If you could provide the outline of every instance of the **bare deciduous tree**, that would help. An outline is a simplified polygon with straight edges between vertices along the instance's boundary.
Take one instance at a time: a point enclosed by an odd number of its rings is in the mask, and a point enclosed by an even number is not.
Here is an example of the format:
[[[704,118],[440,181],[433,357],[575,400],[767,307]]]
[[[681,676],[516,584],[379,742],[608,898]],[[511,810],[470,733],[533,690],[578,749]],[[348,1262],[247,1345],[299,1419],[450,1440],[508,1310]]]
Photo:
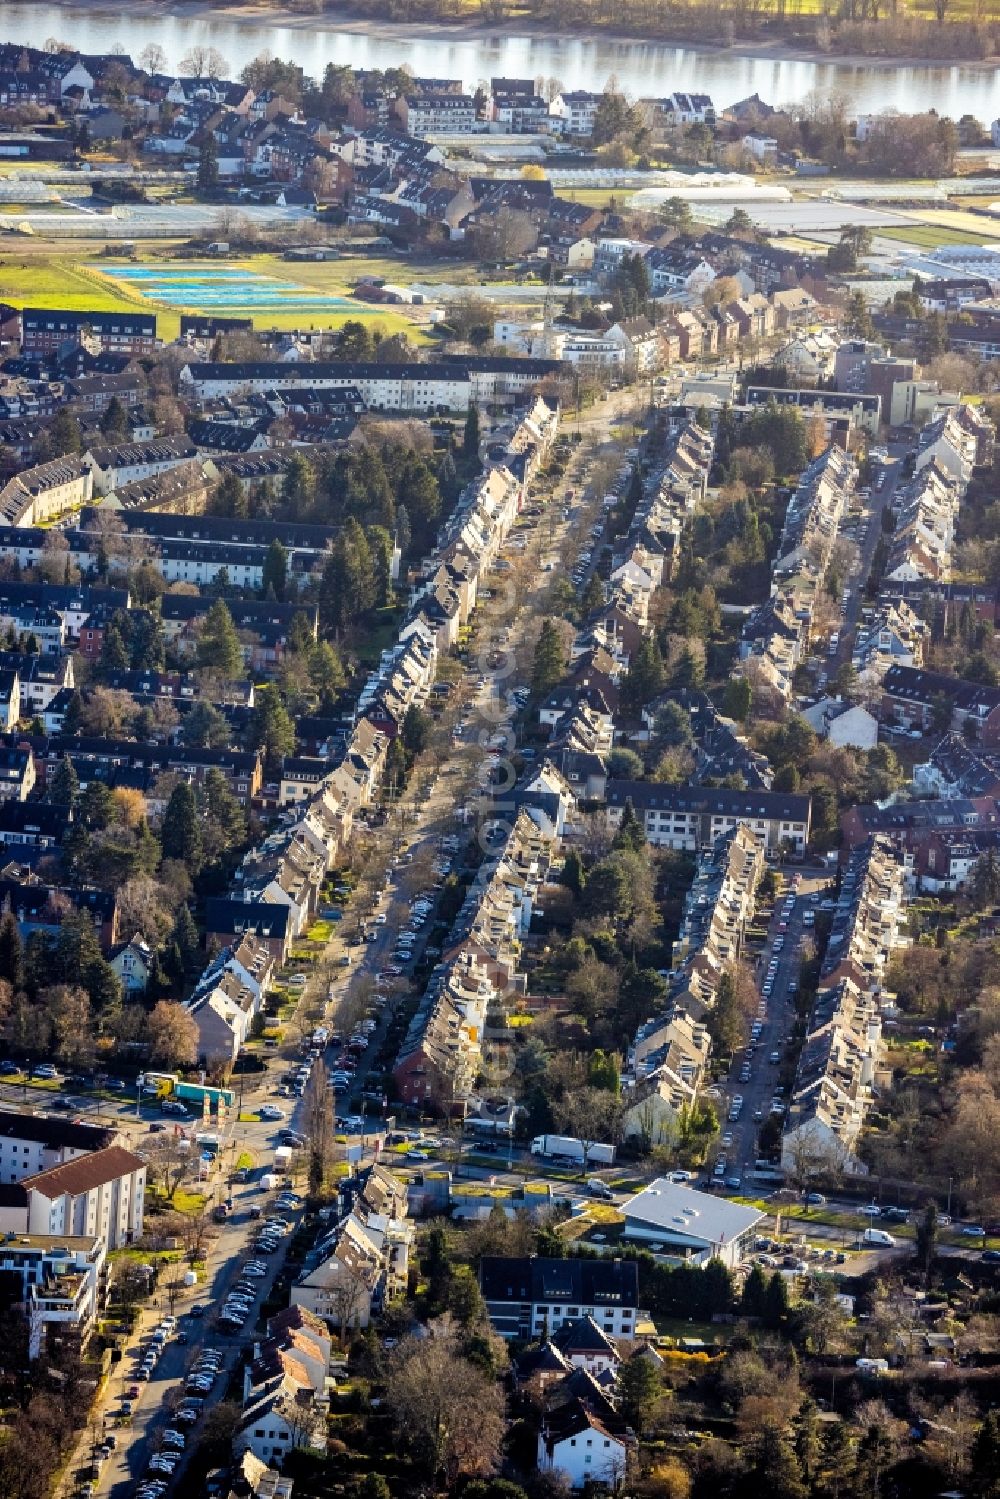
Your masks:
[[[410,1451],[432,1477],[441,1477],[450,1488],[460,1475],[484,1475],[496,1468],[504,1429],[504,1397],[498,1384],[462,1356],[456,1330],[449,1316],[430,1323],[426,1338],[406,1338],[393,1355],[388,1372],[388,1399],[400,1434]]]
[[[216,47],[196,45],[189,49],[180,62],[178,70],[181,76],[217,79],[226,77],[229,70],[227,60]]]

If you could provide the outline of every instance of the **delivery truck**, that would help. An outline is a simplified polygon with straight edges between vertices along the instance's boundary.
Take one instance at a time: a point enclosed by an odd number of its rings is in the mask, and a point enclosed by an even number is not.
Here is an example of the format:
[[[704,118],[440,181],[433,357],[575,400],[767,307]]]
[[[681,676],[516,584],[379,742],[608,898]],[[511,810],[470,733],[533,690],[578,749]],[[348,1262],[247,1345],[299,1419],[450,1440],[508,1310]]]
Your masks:
[[[531,1145],[531,1153],[552,1160],[564,1160],[576,1165],[584,1165],[584,1144],[580,1139],[572,1137],[564,1137],[552,1134],[544,1134],[534,1138]],[[615,1158],[615,1145],[592,1141],[586,1148],[586,1163],[593,1165],[612,1165]]]

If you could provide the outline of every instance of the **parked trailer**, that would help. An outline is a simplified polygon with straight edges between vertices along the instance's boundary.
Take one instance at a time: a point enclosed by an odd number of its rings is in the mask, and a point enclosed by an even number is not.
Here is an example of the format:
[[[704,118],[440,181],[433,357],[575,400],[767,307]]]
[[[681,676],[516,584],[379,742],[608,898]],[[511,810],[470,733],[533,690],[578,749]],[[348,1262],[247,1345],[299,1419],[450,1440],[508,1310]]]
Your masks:
[[[563,1137],[551,1134],[543,1134],[533,1139],[530,1153],[551,1159],[562,1158],[581,1165],[584,1163],[584,1144],[580,1139],[573,1137]],[[615,1158],[615,1145],[593,1141],[586,1147],[586,1160],[588,1164],[599,1165],[612,1165]]]
[[[172,1096],[181,1101],[188,1101],[199,1107],[203,1107],[206,1096],[212,1109],[217,1111],[220,1099],[227,1108],[232,1108],[236,1101],[236,1095],[232,1090],[213,1087],[207,1085],[177,1081],[174,1086]]]

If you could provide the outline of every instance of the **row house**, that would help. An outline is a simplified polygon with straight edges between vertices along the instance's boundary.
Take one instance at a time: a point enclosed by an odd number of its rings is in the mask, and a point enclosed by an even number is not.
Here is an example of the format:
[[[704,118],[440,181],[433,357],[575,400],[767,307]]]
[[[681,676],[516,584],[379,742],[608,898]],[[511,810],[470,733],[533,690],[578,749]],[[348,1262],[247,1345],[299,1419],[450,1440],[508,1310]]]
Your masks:
[[[681,359],[694,359],[719,351],[720,326],[716,319],[703,308],[692,307],[674,312],[666,321],[666,327],[677,339]]]
[[[291,912],[293,933],[297,937],[308,927],[318,906],[320,890],[327,871],[326,861],[296,837],[291,828],[278,828],[247,854],[234,875],[232,893],[251,903],[273,903],[287,905]]]
[[[933,464],[964,490],[970,481],[977,462],[978,445],[976,433],[968,429],[961,415],[962,406],[946,410],[927,424],[921,432],[918,449],[915,459],[915,472],[919,473],[925,466]]]
[[[147,769],[155,775],[173,773],[199,786],[210,769],[218,770],[226,779],[232,792],[245,807],[259,794],[262,781],[261,760],[256,752],[204,749],[186,746],[149,744],[130,740],[107,739],[94,736],[26,736],[20,736],[19,744],[30,748],[39,777],[43,784],[65,755],[70,757],[83,788],[92,780],[106,780],[117,770]]]
[[[776,593],[752,612],[742,628],[740,643],[740,660],[744,671],[755,690],[762,688],[774,692],[786,701],[791,699],[794,689],[794,672],[808,650],[812,612],[808,603],[799,604],[794,591]]]
[[[656,98],[643,98],[638,102],[651,113],[653,127],[689,125],[697,123],[715,124],[716,112],[711,96],[705,94],[676,92],[670,95]]]
[[[303,1447],[322,1454],[326,1451],[332,1338],[324,1322],[303,1307],[292,1306],[268,1320],[265,1339],[254,1344],[244,1371],[242,1411],[233,1439],[233,1452],[246,1463],[248,1455],[262,1463],[280,1464],[286,1455]]]
[[[607,786],[607,808],[610,824],[617,826],[629,801],[643,826],[647,840],[655,846],[698,852],[743,822],[763,837],[767,854],[775,854],[784,848],[800,856],[804,852],[810,835],[811,802],[809,797],[759,790],[737,791],[719,787],[675,786],[664,783],[610,779]]]
[[[825,1171],[867,1172],[856,1151],[860,1134],[874,1098],[881,1055],[880,984],[898,939],[904,908],[904,861],[893,839],[875,836],[851,853],[842,870],[840,890],[820,974],[819,990],[800,1057],[782,1141],[782,1167],[798,1176]]]
[[[966,681],[962,679],[909,666],[895,665],[888,669],[882,680],[879,713],[881,720],[898,728],[926,733],[935,727],[950,726],[957,730],[971,733],[981,745],[992,748],[1000,744],[1000,688]]]
[[[203,972],[185,1006],[195,1020],[199,1030],[198,1050],[202,1066],[211,1066],[222,1058],[227,1068],[234,1062],[245,1041],[254,1016],[260,1012],[274,969],[274,960],[264,943],[248,933],[240,937],[217,954]]]
[[[704,1020],[697,1017],[689,1007],[675,1006],[651,1017],[638,1028],[629,1051],[630,1088],[648,1079],[656,1079],[659,1088],[665,1081],[671,1090],[672,1120],[678,1106],[677,1101],[690,1103],[694,1101],[710,1056],[711,1042]],[[646,1133],[642,1116],[633,1121],[632,1133]]]
[[[546,753],[554,757],[567,754],[600,758],[603,762],[612,751],[614,740],[614,723],[612,717],[599,705],[586,700],[592,696],[585,688],[568,711],[559,718],[554,726]]]
[[[413,1109],[429,1109],[445,1115],[464,1112],[481,1067],[483,1038],[488,1006],[520,982],[517,971],[522,941],[529,929],[536,898],[553,858],[558,836],[549,821],[534,808],[521,808],[502,847],[483,863],[453,924],[451,934],[397,1056],[393,1076],[403,1103]]]
[[[429,694],[437,673],[438,650],[436,638],[421,620],[407,623],[394,645],[383,652],[379,665],[368,678],[358,697],[355,710],[357,717],[367,716],[395,737],[409,708],[422,706]]]
[[[304,618],[314,636],[316,629],[316,610],[309,606],[264,600],[231,599],[227,602],[240,638],[245,661],[252,670],[271,676],[279,670],[287,652],[289,638],[296,617]],[[195,653],[200,629],[211,602],[209,597],[167,593],[159,600],[159,613],[166,641],[185,657]],[[85,627],[81,632],[81,650],[90,660],[100,653],[100,641],[85,639],[88,633]]]
[[[714,1004],[720,977],[738,963],[756,907],[756,890],[765,869],[764,837],[745,824],[738,824],[732,831],[723,834],[701,852],[692,884],[686,898],[679,933],[672,950],[671,998],[674,1007],[689,1011],[695,1020],[703,1020]]]
[[[956,526],[964,489],[961,481],[932,461],[921,467],[907,485],[895,507],[896,523],[890,542],[884,573],[884,580],[891,584],[922,581],[947,582],[950,578]]]
[[[145,481],[180,465],[194,460],[197,456],[197,445],[183,434],[136,443],[129,443],[108,447],[93,447],[84,456],[84,463],[92,470],[95,494],[102,495],[136,481]]]
[[[351,166],[386,168],[394,174],[413,170],[422,165],[440,167],[445,165],[445,157],[442,149],[426,141],[419,141],[397,129],[388,128],[349,135],[331,146],[335,154]]]
[[[676,1140],[678,1113],[694,1106],[710,1059],[711,1041],[707,1027],[685,1005],[677,1005],[662,1016],[651,1017],[637,1032],[634,1045],[635,1076],[623,1080],[622,1099],[623,1114],[622,1129],[623,1138],[633,1140],[644,1154],[657,1145],[666,1145]]]
[[[46,353],[56,350],[68,341],[80,341],[84,335],[97,341],[102,351],[140,355],[153,352],[157,346],[156,313],[76,311],[25,307],[22,312],[22,353]]]
[[[488,1003],[499,998],[499,991],[490,978],[486,965],[464,955],[456,962],[441,964],[433,973],[396,1058],[392,1075],[403,1106],[422,1112],[430,1111],[446,1117],[463,1112],[481,1067],[483,1037]]]
[[[607,594],[607,601],[600,614],[609,635],[616,633],[616,620],[628,621],[627,635],[634,631],[638,638],[630,645],[633,650],[649,627],[650,608],[654,593],[671,575],[686,520],[707,491],[714,450],[714,438],[692,421],[684,424],[675,435],[662,468],[655,481],[644,488],[625,539],[615,548]],[[593,624],[574,644],[574,656],[590,647],[586,637],[593,633]],[[623,670],[628,664],[604,638],[595,644],[607,645],[617,666]]]
[[[872,610],[864,611],[853,640],[851,661],[861,683],[868,689],[879,686],[892,665],[921,667],[930,637],[930,626],[903,600],[881,603]]]
[[[913,767],[913,785],[918,794],[938,798],[1000,796],[1000,757],[971,744],[960,734],[948,731],[938,743],[927,760]]]
[[[332,1228],[316,1242],[290,1291],[291,1307],[303,1307],[345,1338],[351,1329],[366,1328],[388,1299],[405,1291],[414,1229],[407,1216],[408,1200],[406,1184],[377,1162],[343,1184],[339,1198],[344,1213]]]
[[[75,377],[65,383],[64,392],[66,402],[77,415],[101,416],[115,400],[128,408],[140,406],[146,394],[145,378],[140,370],[127,370],[119,373],[97,373]]]
[[[775,577],[793,577],[803,570],[824,572],[836,540],[838,527],[849,505],[857,475],[856,466],[850,456],[837,447],[829,447],[806,467],[788,505],[773,570]]]
[[[948,832],[974,832],[978,834],[1000,829],[1000,799],[992,794],[893,803],[885,807],[863,804],[852,806],[840,815],[843,848],[853,850],[875,835],[891,836],[906,855],[919,850],[930,829],[936,828]]]
[[[758,291],[727,304],[725,310],[734,320],[738,330],[738,338],[763,339],[768,337],[774,332],[775,313],[772,305],[768,298]]]
[[[843,449],[832,444],[807,466],[788,505],[772,571],[772,596],[753,612],[741,632],[740,657],[744,672],[757,684],[769,687],[787,701],[792,696],[794,672],[810,645],[814,610],[821,593],[841,521],[849,510],[857,478],[857,465]]]
[[[29,69],[18,71],[3,69],[0,73],[0,106],[9,109],[15,109],[30,105],[44,108],[59,99],[58,85],[42,71]]]
[[[623,1092],[624,1133],[649,1146],[674,1136],[678,1111],[692,1104],[702,1083],[711,1048],[706,1019],[715,1002],[721,977],[738,963],[756,906],[756,891],[765,868],[764,837],[741,823],[703,850],[686,900],[678,938],[674,945],[667,1009],[640,1026],[630,1053],[632,1072]]]
[[[32,527],[43,525],[89,503],[93,492],[93,475],[81,458],[75,456],[58,459],[24,470],[0,488],[0,525]]]

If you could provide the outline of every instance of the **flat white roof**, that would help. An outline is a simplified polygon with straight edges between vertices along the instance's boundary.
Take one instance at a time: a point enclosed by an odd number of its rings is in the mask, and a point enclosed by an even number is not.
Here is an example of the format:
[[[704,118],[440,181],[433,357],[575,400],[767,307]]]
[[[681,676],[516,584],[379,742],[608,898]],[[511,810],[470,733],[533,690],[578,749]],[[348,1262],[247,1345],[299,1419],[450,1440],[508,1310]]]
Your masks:
[[[761,1211],[660,1177],[623,1205],[626,1236],[631,1226],[640,1231],[654,1231],[664,1236],[683,1237],[715,1245],[731,1242],[759,1223],[764,1216]]]

